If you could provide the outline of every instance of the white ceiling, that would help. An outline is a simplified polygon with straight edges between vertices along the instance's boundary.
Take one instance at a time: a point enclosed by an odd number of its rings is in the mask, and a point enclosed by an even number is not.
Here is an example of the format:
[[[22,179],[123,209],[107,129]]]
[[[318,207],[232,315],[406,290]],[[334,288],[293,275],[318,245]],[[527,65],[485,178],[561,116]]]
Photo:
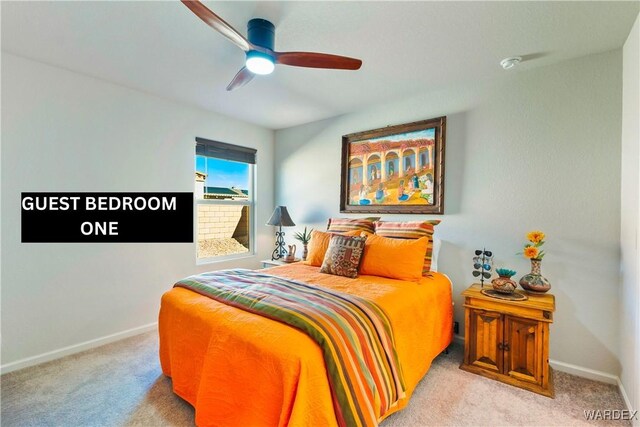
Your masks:
[[[288,127],[345,113],[413,94],[468,81],[497,78],[507,75],[498,65],[503,57],[518,55],[530,58],[513,72],[621,47],[638,13],[640,2],[265,2],[228,2],[206,1],[207,6],[245,35],[247,20],[257,17],[269,19],[276,25],[276,50],[308,50],[352,56],[364,60],[360,71],[320,70],[278,66],[273,75],[256,77],[249,85],[232,92],[225,92],[226,86],[245,61],[243,52],[202,22],[180,2],[3,2],[1,6],[2,50],[107,80],[275,129]]]

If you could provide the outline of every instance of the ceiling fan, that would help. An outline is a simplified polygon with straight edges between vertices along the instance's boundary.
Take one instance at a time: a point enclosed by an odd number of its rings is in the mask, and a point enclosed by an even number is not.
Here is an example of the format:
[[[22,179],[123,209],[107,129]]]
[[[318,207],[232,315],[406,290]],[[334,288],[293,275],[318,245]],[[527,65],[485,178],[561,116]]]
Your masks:
[[[248,39],[242,35],[198,0],[181,0],[192,12],[207,24],[227,38],[246,53],[246,62],[226,88],[227,92],[240,87],[252,80],[255,74],[265,75],[273,72],[276,64],[313,68],[356,70],[361,67],[362,61],[358,59],[335,55],[311,52],[280,52],[274,51],[275,27],[272,23],[264,19],[251,19],[248,23]]]

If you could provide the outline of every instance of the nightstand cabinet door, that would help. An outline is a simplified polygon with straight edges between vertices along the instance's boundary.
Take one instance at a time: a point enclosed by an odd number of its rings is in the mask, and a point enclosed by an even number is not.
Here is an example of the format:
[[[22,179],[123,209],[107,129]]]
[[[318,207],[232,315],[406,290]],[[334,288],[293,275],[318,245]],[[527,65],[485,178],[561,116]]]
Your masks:
[[[503,342],[505,364],[505,368],[504,372],[511,377],[521,381],[525,381],[542,385],[542,362],[541,357],[542,337],[543,333],[541,324],[535,320],[525,319],[506,315],[504,319],[505,324],[504,326],[505,336]]]
[[[467,320],[470,330],[469,338],[470,338],[467,364],[474,365],[487,371],[502,372],[503,359],[501,350],[498,345],[503,342],[503,321],[500,313],[483,310],[472,309],[466,311],[469,317]]]

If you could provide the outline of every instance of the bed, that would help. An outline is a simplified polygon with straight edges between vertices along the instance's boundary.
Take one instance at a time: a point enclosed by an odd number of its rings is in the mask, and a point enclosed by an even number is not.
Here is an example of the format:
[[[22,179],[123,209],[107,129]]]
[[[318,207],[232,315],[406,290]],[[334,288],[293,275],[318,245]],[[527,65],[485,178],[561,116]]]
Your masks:
[[[334,426],[338,424],[325,363],[321,349],[308,335],[287,325],[217,301],[188,289],[175,287],[163,295],[159,317],[160,359],[163,373],[172,379],[174,392],[195,407],[195,423],[199,426]],[[320,268],[300,263],[260,270],[261,272],[368,299],[382,308],[390,320],[399,364],[404,378],[406,394],[381,419],[406,406],[415,387],[428,370],[433,359],[450,344],[452,336],[452,306],[451,283],[445,275],[434,272],[417,283],[364,275],[354,279],[320,273]]]

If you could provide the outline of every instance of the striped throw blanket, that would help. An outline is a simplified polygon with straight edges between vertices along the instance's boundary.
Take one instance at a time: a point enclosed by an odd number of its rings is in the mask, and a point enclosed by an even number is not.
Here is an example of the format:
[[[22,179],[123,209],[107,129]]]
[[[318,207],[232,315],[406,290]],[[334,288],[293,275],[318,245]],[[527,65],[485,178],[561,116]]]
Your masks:
[[[374,303],[354,296],[250,270],[232,269],[191,276],[178,282],[175,286],[186,288],[224,303],[287,324],[304,332],[316,342],[322,350],[331,387],[338,424],[342,426],[376,426],[381,419],[406,393],[395,349],[390,322],[384,312]]]

